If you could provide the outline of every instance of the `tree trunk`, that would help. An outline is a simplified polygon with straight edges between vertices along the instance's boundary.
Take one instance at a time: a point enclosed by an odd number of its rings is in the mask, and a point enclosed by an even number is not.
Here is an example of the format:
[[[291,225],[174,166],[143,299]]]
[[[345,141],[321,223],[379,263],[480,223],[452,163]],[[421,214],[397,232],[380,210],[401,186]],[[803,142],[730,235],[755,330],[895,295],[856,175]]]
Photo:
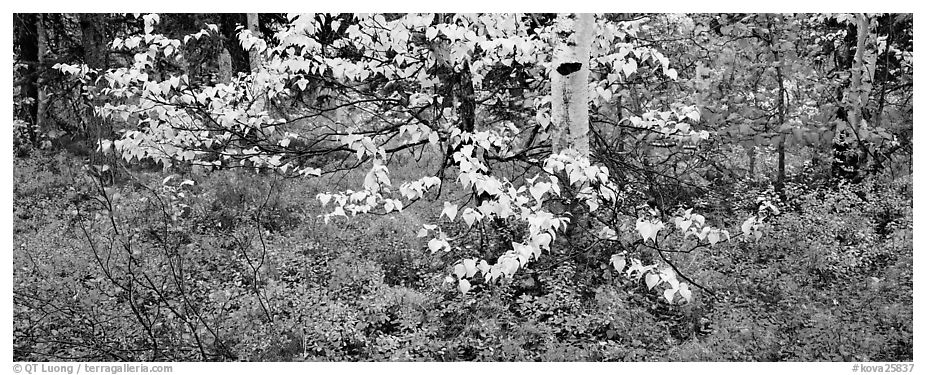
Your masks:
[[[47,37],[44,25],[44,18],[42,14],[38,14],[36,20],[37,42],[37,88],[36,117],[35,122],[38,129],[44,134],[49,134],[48,124],[45,120],[47,99],[46,100],[44,73],[46,68],[45,57],[47,53]]]
[[[13,16],[20,31],[17,36],[17,43],[19,47],[19,60],[24,66],[20,86],[20,96],[23,101],[21,107],[23,110],[22,117],[31,124],[35,124],[37,119],[37,111],[38,93],[37,86],[38,45],[37,34],[37,15],[30,13],[20,13]],[[29,127],[29,137],[31,142],[35,145],[37,136],[33,127]]]
[[[223,14],[221,16],[221,31],[224,37],[223,44],[229,55],[231,60],[231,67],[232,75],[239,73],[246,73],[250,70],[249,65],[249,54],[242,47],[237,35],[237,27],[239,24],[244,25],[247,21],[246,14],[234,13]]]
[[[862,84],[869,25],[869,20],[867,16],[861,13],[856,15],[856,51],[852,61],[850,85],[847,91],[847,95],[843,95],[843,107],[845,115],[845,122],[855,141],[847,138],[842,139],[841,132],[846,129],[837,125],[837,131],[833,141],[833,151],[834,155],[832,168],[835,176],[857,181],[861,178],[861,170],[870,152],[863,141],[862,111],[869,95],[864,90]],[[836,122],[841,125],[844,122]]]
[[[105,23],[105,15],[101,14],[93,14],[83,13],[79,15],[79,22],[81,30],[81,39],[84,55],[84,61],[91,69],[101,69],[107,66],[108,58],[108,50],[104,32],[102,28]]]
[[[779,194],[783,194],[786,175],[785,166],[785,142],[787,134],[780,132],[785,123],[785,119],[787,110],[787,104],[785,100],[785,89],[783,81],[783,75],[781,69],[781,63],[779,53],[776,48],[773,52],[775,59],[775,69],[778,86],[778,117],[779,141],[777,146],[778,160],[778,174],[775,188]]]
[[[589,93],[588,87],[591,43],[595,35],[595,16],[589,13],[571,15],[560,15],[557,21],[559,28],[563,31],[573,30],[573,34],[566,38],[560,38],[555,51],[553,68],[550,72],[551,85],[552,125],[552,145],[554,153],[567,152],[579,157],[589,158]],[[564,233],[557,241],[562,246],[567,246],[571,240],[589,226],[588,213],[576,198],[576,193],[568,183],[563,187],[563,198],[568,197],[569,203],[564,206],[554,205],[553,210],[571,216],[571,221]],[[561,176],[561,181],[568,181],[568,177]],[[569,28],[571,22],[575,23]]]
[[[81,41],[83,49],[83,56],[84,62],[89,68],[99,70],[105,69],[108,65],[108,45],[104,28],[108,17],[104,14],[93,14],[83,13],[78,15],[81,32]],[[112,123],[107,123],[95,115],[94,107],[102,104],[98,95],[89,102],[82,117],[84,133],[78,139],[85,138],[79,142],[84,142],[90,154],[91,162],[96,163],[102,163],[101,159],[106,161],[106,156],[98,152],[91,151],[98,148],[101,139],[110,138],[113,132]]]
[[[589,48],[594,37],[595,17],[590,12],[574,15],[574,31],[569,40],[560,40],[556,48],[554,68],[551,72],[552,122],[554,127],[553,152],[557,153],[566,150],[574,150],[579,156],[589,157],[589,98],[588,87],[590,56]],[[559,23],[568,22],[566,16],[560,16]]]
[[[853,63],[849,98],[851,106],[851,110],[849,114],[849,122],[852,129],[858,137],[862,119],[861,112],[864,105],[867,100],[867,95],[863,95],[862,82],[864,67],[866,47],[868,36],[869,22],[868,17],[863,14],[856,15],[857,37],[856,51]]]
[[[221,46],[217,59],[218,70],[217,75],[217,81],[220,83],[226,84],[230,83],[235,73],[233,63],[233,58],[227,48]]]
[[[260,38],[262,36],[259,27],[258,13],[247,13],[247,27],[253,36]],[[253,74],[259,71],[262,63],[260,52],[253,48],[248,51],[250,69]]]

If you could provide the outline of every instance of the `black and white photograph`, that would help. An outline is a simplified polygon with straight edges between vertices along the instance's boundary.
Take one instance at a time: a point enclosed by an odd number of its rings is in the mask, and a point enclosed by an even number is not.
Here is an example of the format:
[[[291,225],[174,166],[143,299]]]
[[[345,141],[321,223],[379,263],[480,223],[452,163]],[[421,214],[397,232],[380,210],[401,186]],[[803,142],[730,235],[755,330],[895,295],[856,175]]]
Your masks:
[[[12,207],[11,365],[14,373],[201,373],[182,363],[425,362],[709,362],[835,362],[834,373],[913,372],[913,13],[224,13],[218,4],[214,13],[13,13],[10,168]]]

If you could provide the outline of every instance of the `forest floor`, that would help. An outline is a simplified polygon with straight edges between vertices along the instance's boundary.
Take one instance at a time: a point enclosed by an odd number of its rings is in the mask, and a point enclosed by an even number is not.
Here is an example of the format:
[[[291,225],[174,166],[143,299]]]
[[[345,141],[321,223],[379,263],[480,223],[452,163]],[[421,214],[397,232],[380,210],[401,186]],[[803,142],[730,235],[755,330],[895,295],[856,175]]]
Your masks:
[[[494,286],[477,285],[465,296],[444,281],[457,259],[494,252],[517,234],[515,229],[490,225],[467,232],[462,225],[446,225],[448,233],[465,235],[463,251],[431,254],[417,232],[423,222],[440,222],[438,205],[415,204],[392,216],[362,215],[325,224],[318,216],[325,212],[314,196],[319,192],[347,187],[345,181],[309,182],[237,170],[185,176],[163,183],[168,173],[136,172],[134,178],[120,177],[105,190],[111,202],[102,199],[79,159],[61,154],[14,159],[14,360],[257,360],[716,361],[912,361],[912,183],[909,177],[822,189],[799,196],[777,217],[761,241],[714,247],[682,262],[687,275],[712,289],[714,296],[697,290],[693,302],[680,307],[663,304],[641,282],[615,277],[606,265],[612,249],[599,249],[583,254],[552,254],[513,279]],[[113,215],[102,209],[111,203]]]

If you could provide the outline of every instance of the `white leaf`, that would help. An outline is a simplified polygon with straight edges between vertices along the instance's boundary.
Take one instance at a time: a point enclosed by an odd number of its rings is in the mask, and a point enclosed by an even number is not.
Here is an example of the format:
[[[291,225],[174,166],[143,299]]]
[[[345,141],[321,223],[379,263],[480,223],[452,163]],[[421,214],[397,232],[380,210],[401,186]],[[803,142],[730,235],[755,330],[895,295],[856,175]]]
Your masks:
[[[634,58],[628,58],[626,63],[621,66],[622,70],[624,74],[627,78],[637,70],[637,64]]]
[[[474,259],[464,259],[463,261],[463,265],[465,269],[465,271],[466,277],[470,278],[477,272],[476,263]]]
[[[300,78],[296,83],[296,84],[300,89],[304,91],[309,82],[309,81],[304,78]]]
[[[707,237],[711,245],[715,245],[720,239],[720,232],[717,230],[711,230]]]
[[[615,231],[609,227],[605,226],[599,231],[598,236],[599,238],[607,240],[618,240],[617,235]]]
[[[470,228],[476,220],[480,219],[482,214],[471,208],[467,208],[462,212],[462,217],[464,221]]]
[[[454,204],[448,203],[450,202],[445,202],[444,207],[441,213],[441,216],[447,216],[451,222],[452,221],[454,220],[457,214],[458,210],[458,206]]]
[[[625,269],[626,264],[626,260],[625,256],[616,254],[615,254],[611,256],[611,263],[615,270],[619,272],[623,270],[624,267]]]
[[[551,187],[551,183],[542,182],[534,185],[530,187],[529,191],[532,196],[536,200],[538,204],[542,204],[542,197]]]
[[[696,222],[700,225],[698,226],[703,226],[705,222],[705,217],[699,214],[693,214],[691,216],[691,220],[694,222]]]
[[[456,264],[454,268],[454,273],[457,277],[458,278],[462,279],[467,273],[466,267],[462,264]]]
[[[439,250],[443,247],[446,242],[438,239],[436,238],[432,238],[428,243],[428,247],[431,252],[432,253],[433,253]]]
[[[480,260],[479,265],[478,263],[477,267],[481,273],[482,272],[485,275],[487,275],[490,268],[489,264],[484,260]]]
[[[469,281],[465,279],[460,279],[458,287],[461,293],[465,295],[471,288],[471,285]]]
[[[536,235],[531,238],[531,243],[537,247],[539,252],[539,248],[544,247],[550,248],[549,247],[553,237],[551,234],[544,232],[546,233],[541,233]]]
[[[677,289],[668,289],[663,292],[663,294],[667,301],[671,304],[674,302],[674,297],[676,290]]]
[[[752,216],[747,219],[744,222],[741,227],[742,232],[744,233],[746,237],[748,237],[752,231],[756,220],[756,216]]]
[[[647,286],[648,289],[650,290],[654,287],[659,284],[660,280],[660,278],[657,274],[653,273],[650,273],[645,276],[645,282]]]
[[[645,241],[649,239],[655,241],[659,230],[661,230],[665,225],[660,221],[653,222],[640,218],[636,224],[636,229],[641,236]]]
[[[422,238],[428,236],[428,230],[426,229],[420,229],[417,234],[417,238]]]
[[[705,227],[703,228],[702,228],[701,232],[696,234],[696,235],[699,239],[700,240],[704,240],[705,238],[711,230],[710,227]]]
[[[679,292],[682,297],[687,301],[685,302],[690,302],[691,300],[692,294],[690,289],[689,288],[687,283],[680,283],[679,288]]]
[[[692,222],[691,220],[683,220],[680,224],[680,230],[681,228],[682,232],[686,232],[690,226],[691,226]]]

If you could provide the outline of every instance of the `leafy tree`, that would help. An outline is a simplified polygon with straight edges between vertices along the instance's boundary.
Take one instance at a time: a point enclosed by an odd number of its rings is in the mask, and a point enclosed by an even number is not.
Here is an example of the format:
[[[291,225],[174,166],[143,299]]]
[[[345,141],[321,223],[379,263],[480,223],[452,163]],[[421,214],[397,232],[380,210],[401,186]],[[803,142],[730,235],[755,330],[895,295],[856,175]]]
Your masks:
[[[477,279],[490,283],[508,277],[568,240],[554,243],[555,238],[592,238],[591,246],[620,249],[600,261],[610,261],[616,270],[638,279],[646,275],[649,286],[664,285],[667,301],[690,300],[689,280],[665,252],[716,245],[736,237],[688,209],[672,213],[664,204],[644,204],[660,193],[652,181],[654,162],[670,170],[690,159],[710,133],[696,128],[701,115],[694,103],[685,103],[680,90],[676,101],[651,91],[649,104],[637,100],[630,116],[612,112],[611,100],[635,100],[633,91],[677,81],[679,75],[659,48],[636,37],[647,29],[642,19],[625,21],[591,15],[379,15],[291,15],[265,38],[256,28],[257,15],[248,15],[248,27],[238,34],[242,47],[250,53],[251,72],[224,83],[196,83],[184,70],[170,67],[187,58],[184,52],[192,44],[221,37],[216,23],[177,39],[155,32],[161,20],[157,14],[144,15],[143,34],[114,39],[112,48],[134,54],[131,64],[99,72],[101,85],[95,89],[109,100],[97,109],[102,116],[126,123],[126,130],[116,139],[100,139],[99,151],[116,153],[127,162],[151,159],[167,167],[188,164],[212,169],[240,167],[275,170],[286,175],[317,177],[363,168],[367,171],[359,189],[318,194],[322,205],[335,205],[323,218],[325,222],[363,213],[387,214],[434,197],[448,181],[471,193],[443,203],[441,217],[452,223],[459,217],[468,228],[486,220],[519,223],[527,230],[511,239],[510,246],[458,262],[451,279],[465,295]],[[393,181],[388,170],[403,158],[442,155],[440,169],[406,181]],[[432,252],[457,249],[448,225],[424,224],[419,232]],[[765,217],[775,208],[766,202],[742,223],[740,237],[759,239]],[[666,266],[643,265],[637,257],[652,250]],[[95,69],[61,64],[57,69],[80,76]],[[674,173],[663,175],[683,182],[688,177]],[[598,139],[592,151],[590,133]]]

